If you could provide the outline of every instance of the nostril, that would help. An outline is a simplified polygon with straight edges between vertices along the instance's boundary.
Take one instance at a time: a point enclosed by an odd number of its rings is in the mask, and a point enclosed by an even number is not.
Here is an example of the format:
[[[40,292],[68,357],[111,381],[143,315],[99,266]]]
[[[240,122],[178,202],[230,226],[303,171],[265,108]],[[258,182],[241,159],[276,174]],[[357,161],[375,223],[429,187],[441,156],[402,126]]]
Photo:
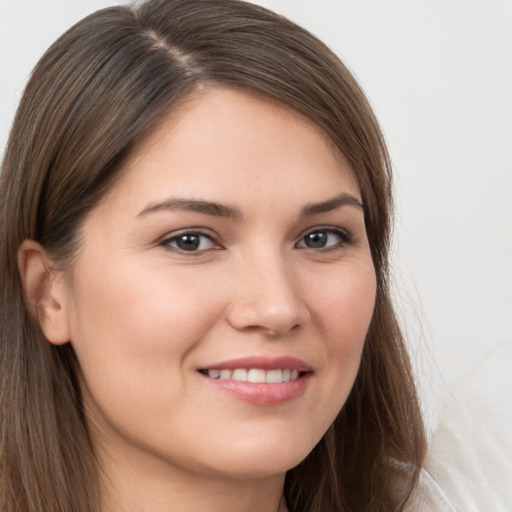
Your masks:
[[[290,328],[286,327],[282,331],[275,329],[269,329],[265,331],[265,334],[270,337],[276,337],[284,333],[298,330],[300,328],[300,324],[297,323]]]

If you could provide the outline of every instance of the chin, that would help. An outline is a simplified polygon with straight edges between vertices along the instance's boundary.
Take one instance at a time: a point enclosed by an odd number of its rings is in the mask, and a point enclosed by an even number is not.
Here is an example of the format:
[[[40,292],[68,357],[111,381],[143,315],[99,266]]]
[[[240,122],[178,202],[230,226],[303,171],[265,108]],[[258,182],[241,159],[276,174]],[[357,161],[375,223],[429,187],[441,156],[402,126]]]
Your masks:
[[[302,445],[300,442],[284,442],[274,443],[261,441],[248,446],[248,443],[239,443],[238,445],[230,447],[229,452],[224,452],[223,457],[217,457],[215,461],[216,469],[213,471],[219,471],[230,475],[237,479],[262,479],[285,473],[302,462],[314,447],[310,443]]]

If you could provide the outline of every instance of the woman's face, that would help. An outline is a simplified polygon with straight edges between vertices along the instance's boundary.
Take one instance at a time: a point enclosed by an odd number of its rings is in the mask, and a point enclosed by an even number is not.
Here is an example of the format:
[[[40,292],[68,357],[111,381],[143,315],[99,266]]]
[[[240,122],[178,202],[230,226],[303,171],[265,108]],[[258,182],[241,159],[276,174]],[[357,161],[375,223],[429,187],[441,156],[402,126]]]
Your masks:
[[[69,284],[66,322],[80,365],[85,407],[95,443],[107,450],[111,459],[140,468],[156,464],[174,471],[253,478],[281,474],[301,461],[321,438],[345,402],[353,384],[374,305],[376,282],[364,224],[360,193],[349,166],[318,128],[284,106],[249,94],[226,89],[208,89],[174,110],[158,128],[139,145],[117,184],[83,224],[82,242]]]

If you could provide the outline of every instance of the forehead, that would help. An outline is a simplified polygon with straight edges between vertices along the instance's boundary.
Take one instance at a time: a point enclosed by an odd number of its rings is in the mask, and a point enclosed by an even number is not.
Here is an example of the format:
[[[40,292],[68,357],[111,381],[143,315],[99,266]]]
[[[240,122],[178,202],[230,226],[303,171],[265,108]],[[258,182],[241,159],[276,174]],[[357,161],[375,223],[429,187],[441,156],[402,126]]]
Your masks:
[[[122,194],[128,189],[137,190],[139,198],[146,193],[155,195],[170,193],[191,196],[211,196],[216,200],[231,195],[233,201],[255,199],[262,193],[278,196],[308,197],[310,201],[321,200],[327,195],[334,195],[333,188],[340,188],[360,198],[359,189],[348,162],[324,132],[309,119],[277,101],[244,91],[222,88],[204,89],[190,96],[169,112],[155,129],[138,142],[123,169],[121,179],[112,191],[114,195]],[[323,197],[310,197],[316,194]]]

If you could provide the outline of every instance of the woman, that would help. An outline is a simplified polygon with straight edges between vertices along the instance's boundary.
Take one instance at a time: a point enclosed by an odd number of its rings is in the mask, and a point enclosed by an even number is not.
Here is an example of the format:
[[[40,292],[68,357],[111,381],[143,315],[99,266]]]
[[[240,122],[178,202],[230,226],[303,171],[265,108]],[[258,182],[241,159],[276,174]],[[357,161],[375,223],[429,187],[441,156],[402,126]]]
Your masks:
[[[71,511],[190,510],[287,511],[407,510],[419,478],[425,450],[423,427],[409,362],[391,304],[387,282],[391,200],[390,170],[385,144],[370,107],[355,80],[330,50],[303,29],[264,9],[234,0],[151,0],[137,7],[112,7],[91,15],[69,30],[43,56],[29,81],[11,132],[1,174],[2,275],[1,340],[1,507],[3,511]]]

